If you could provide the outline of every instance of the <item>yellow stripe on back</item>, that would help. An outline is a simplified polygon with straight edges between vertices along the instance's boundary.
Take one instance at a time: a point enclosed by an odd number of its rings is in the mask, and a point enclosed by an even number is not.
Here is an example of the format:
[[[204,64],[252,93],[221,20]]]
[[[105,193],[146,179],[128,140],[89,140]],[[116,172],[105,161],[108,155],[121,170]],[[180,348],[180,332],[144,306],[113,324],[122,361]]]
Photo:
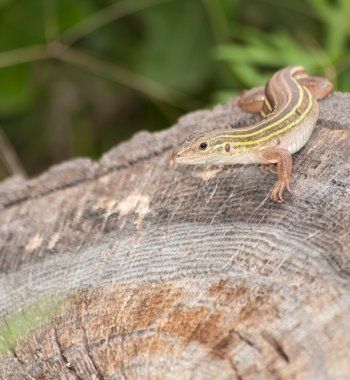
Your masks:
[[[245,138],[253,136],[259,134],[276,126],[282,123],[286,120],[293,114],[294,114],[296,109],[299,108],[303,100],[304,96],[304,90],[302,86],[300,85],[295,81],[297,83],[297,87],[299,91],[298,100],[296,106],[292,108],[290,112],[281,118],[274,122],[269,124],[263,128],[255,130],[254,132],[249,133],[245,133],[237,135],[238,134],[232,134],[228,133],[222,136],[223,137],[231,136],[234,139]],[[286,107],[284,107],[284,109],[287,107],[291,100],[291,92],[289,89],[289,98]],[[265,119],[262,123],[263,124],[267,123]],[[256,126],[253,127],[256,128]]]
[[[259,139],[250,141],[242,142],[235,143],[235,147],[243,146],[247,146],[251,145],[258,144],[271,138],[283,133],[297,124],[305,118],[310,111],[312,107],[313,103],[312,100],[312,96],[310,92],[306,87],[305,90],[306,94],[307,92],[308,98],[308,105],[305,111],[297,118],[296,118],[289,124],[287,126],[276,131]],[[298,102],[298,106],[294,107],[292,111],[287,115],[289,116],[298,107],[300,102]],[[235,135],[231,135],[233,140],[237,137]]]

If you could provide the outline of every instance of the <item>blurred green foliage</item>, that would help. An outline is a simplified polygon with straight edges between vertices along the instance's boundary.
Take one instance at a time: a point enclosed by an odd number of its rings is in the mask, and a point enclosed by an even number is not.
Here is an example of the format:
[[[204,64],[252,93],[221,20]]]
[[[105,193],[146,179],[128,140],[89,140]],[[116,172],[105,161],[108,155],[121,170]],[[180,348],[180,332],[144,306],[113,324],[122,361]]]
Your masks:
[[[14,146],[27,172],[31,175],[46,169],[50,164],[78,155],[96,158],[103,152],[140,129],[156,130],[167,127],[185,112],[228,99],[242,89],[263,84],[271,73],[280,67],[296,64],[304,65],[313,74],[323,75],[334,81],[338,90],[350,91],[350,0],[118,0],[0,0],[0,126]]]

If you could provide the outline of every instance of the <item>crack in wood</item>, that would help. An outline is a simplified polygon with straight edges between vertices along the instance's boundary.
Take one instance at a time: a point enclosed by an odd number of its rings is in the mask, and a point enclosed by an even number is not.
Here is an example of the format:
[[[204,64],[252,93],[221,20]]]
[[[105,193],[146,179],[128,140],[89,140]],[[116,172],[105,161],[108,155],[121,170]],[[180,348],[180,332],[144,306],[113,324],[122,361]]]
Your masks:
[[[252,342],[247,338],[242,335],[239,331],[235,329],[231,329],[230,331],[231,331],[238,335],[239,338],[248,345],[252,347],[258,351],[260,352],[254,344],[253,342]]]
[[[77,371],[74,366],[68,359],[65,354],[62,346],[59,340],[58,335],[57,329],[55,326],[53,327],[55,342],[60,356],[65,365],[65,367],[69,372],[72,375],[78,380],[83,380],[79,375]]]
[[[228,358],[227,361],[232,369],[234,373],[236,376],[237,380],[243,380],[243,378],[240,374],[237,367],[234,362],[231,358]]]
[[[83,343],[88,357],[92,365],[95,372],[95,374],[98,380],[102,380],[104,379],[104,375],[103,374],[98,367],[93,358],[92,355],[89,343],[88,342],[87,333],[81,317],[80,315],[78,318],[78,321],[83,333]]]
[[[290,359],[283,347],[281,343],[274,337],[269,333],[265,331],[261,334],[261,335],[267,343],[269,343],[274,349],[277,353],[286,363],[290,363]]]
[[[214,355],[218,356],[227,361],[234,372],[237,379],[242,380],[243,378],[239,372],[237,367],[235,364],[234,360],[231,356],[229,351],[231,347],[234,343],[233,338],[232,340],[233,335],[237,335],[240,340],[249,346],[253,348],[260,354],[260,350],[255,346],[253,342],[252,342],[241,334],[238,330],[233,328],[229,330],[227,335],[223,338],[213,347],[213,351]]]
[[[25,367],[25,364],[18,356],[15,349],[10,349],[10,351],[13,355],[14,357],[19,363],[22,367]]]
[[[120,369],[119,367],[122,376],[124,380],[127,380],[127,376],[125,370],[124,353],[124,338],[122,335],[121,340],[121,348],[120,365]]]

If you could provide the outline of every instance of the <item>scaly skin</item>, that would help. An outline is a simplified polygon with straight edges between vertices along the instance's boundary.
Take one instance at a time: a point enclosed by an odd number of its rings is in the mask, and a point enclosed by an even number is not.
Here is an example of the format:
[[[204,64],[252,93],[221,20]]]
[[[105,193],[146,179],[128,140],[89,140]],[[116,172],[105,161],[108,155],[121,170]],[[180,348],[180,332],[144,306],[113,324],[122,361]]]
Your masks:
[[[174,161],[186,164],[259,164],[268,165],[271,172],[271,165],[277,164],[277,173],[278,179],[270,195],[271,200],[278,203],[284,201],[283,195],[284,191],[291,192],[290,187],[292,171],[292,154],[300,150],[307,142],[317,122],[319,110],[317,100],[324,98],[332,91],[332,84],[326,79],[315,77],[309,77],[302,66],[284,68],[276,72],[270,79],[264,88],[251,89],[243,94],[238,104],[244,110],[250,112],[261,112],[263,119],[250,127],[209,131],[192,135],[174,151],[173,156]]]

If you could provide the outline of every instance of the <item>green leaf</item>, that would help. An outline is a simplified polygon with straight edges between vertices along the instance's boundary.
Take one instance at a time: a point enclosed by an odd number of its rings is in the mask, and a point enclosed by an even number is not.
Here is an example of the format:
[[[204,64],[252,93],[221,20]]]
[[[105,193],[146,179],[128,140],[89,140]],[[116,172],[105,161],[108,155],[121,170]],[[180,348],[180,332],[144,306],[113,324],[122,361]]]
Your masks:
[[[326,54],[322,49],[318,49],[308,46],[306,47],[301,45],[287,33],[279,31],[273,34],[265,33],[255,28],[242,28],[244,37],[242,43],[234,43],[230,45],[222,45],[217,48],[216,52],[216,56],[220,59],[228,62],[231,69],[235,76],[238,77],[243,84],[250,87],[264,84],[271,73],[277,69],[285,66],[298,65],[304,66],[313,73],[318,71],[330,63]]]
[[[9,3],[13,2],[13,0],[0,0],[0,8],[7,6]]]
[[[348,50],[348,43],[350,35],[350,2],[347,0],[341,0],[333,2],[325,0],[308,0],[309,3],[318,17],[322,24],[325,36],[324,41],[325,39],[324,45],[329,56],[335,61],[342,57]]]
[[[214,106],[219,103],[225,103],[230,99],[234,97],[239,95],[239,93],[240,92],[236,91],[220,90],[222,91],[218,91],[213,94],[213,99],[212,106]]]
[[[73,1],[69,0],[58,0],[57,3],[57,15],[59,21],[60,31],[63,31],[81,21],[85,18],[91,15],[94,11],[98,11],[99,9],[96,5],[96,1],[86,0],[77,0]],[[49,1],[45,0],[43,1]]]
[[[192,91],[196,87],[202,86],[204,79],[212,64],[211,50],[213,43],[206,15],[202,7],[197,2],[185,0],[179,0],[155,7],[145,12],[145,43],[137,49],[135,58],[138,62],[138,69],[140,74],[161,84],[175,88],[182,91]]]
[[[0,51],[14,50],[15,49],[40,44],[44,42],[44,32],[43,19],[42,2],[35,0],[16,1],[5,9],[1,9],[0,16]]]
[[[15,116],[19,113],[21,113],[34,101],[34,87],[30,78],[31,76],[31,65],[18,65],[16,66],[0,69],[0,113],[1,117],[6,117]]]

